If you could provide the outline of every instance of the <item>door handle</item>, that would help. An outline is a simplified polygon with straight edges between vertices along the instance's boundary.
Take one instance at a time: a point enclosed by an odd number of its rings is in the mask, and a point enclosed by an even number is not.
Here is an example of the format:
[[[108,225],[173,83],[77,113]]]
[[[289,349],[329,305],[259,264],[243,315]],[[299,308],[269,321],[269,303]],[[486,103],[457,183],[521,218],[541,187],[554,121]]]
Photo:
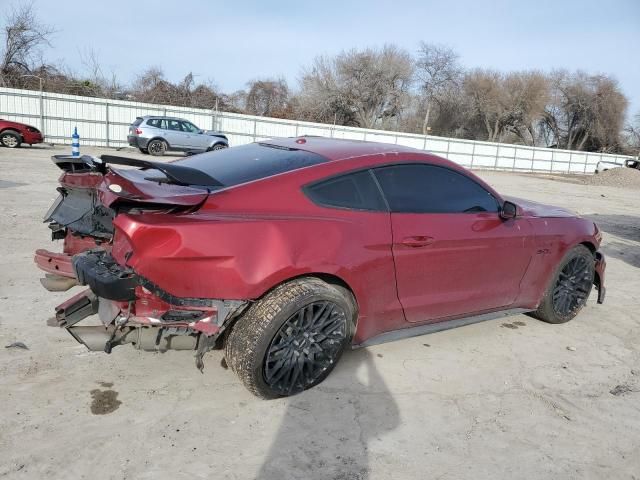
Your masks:
[[[436,241],[433,237],[427,236],[409,236],[411,237],[406,237],[402,240],[402,244],[409,247],[416,248],[427,246],[432,244]]]

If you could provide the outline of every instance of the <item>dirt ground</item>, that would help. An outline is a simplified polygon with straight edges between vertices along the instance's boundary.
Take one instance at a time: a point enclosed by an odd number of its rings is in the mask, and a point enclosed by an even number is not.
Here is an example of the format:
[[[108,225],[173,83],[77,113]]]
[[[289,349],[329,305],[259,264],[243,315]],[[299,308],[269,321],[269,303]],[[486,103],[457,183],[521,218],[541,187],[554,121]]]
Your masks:
[[[595,220],[604,232],[604,251],[607,256],[607,302],[597,306],[594,295],[577,319],[565,325],[549,325],[521,315],[346,353],[333,374],[321,386],[289,399],[262,402],[249,394],[232,372],[221,367],[222,353],[218,351],[206,355],[204,375],[195,368],[192,352],[144,353],[127,346],[115,348],[113,355],[88,352],[61,329],[45,326],[55,307],[71,293],[52,294],[41,288],[32,258],[35,248],[51,246],[49,231],[40,219],[54,199],[58,172],[48,158],[66,148],[0,148],[0,479],[209,479],[476,479],[640,479],[640,218],[637,191],[505,173],[479,173],[502,193],[565,206]],[[28,349],[3,347],[21,341]],[[92,155],[106,150],[88,149]]]

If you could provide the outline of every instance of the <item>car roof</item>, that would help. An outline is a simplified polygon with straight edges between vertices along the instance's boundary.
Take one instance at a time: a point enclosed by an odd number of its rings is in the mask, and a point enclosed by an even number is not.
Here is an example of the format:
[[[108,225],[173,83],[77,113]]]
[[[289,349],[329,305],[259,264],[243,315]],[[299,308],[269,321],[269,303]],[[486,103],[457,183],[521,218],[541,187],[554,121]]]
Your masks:
[[[455,164],[441,157],[431,154],[427,151],[396,144],[383,143],[357,140],[332,138],[316,136],[300,136],[302,137],[275,138],[258,142],[283,148],[289,148],[307,151],[323,156],[330,161],[347,160],[367,156],[372,157],[379,156],[384,157],[396,154],[409,154],[423,156],[433,163]]]
[[[426,151],[401,145],[357,140],[331,138],[315,136],[304,136],[300,137],[278,138],[266,140],[261,143],[283,148],[292,148],[306,151],[323,156],[331,163],[336,162],[344,165],[342,172],[347,172],[352,164],[361,163],[358,161],[364,157],[371,161],[369,167],[379,166],[398,163],[419,161],[448,168],[459,172],[472,178],[495,196],[501,198],[498,192],[476,175],[462,166],[452,161]],[[321,168],[323,164],[319,164],[308,168]]]
[[[137,118],[141,118],[145,120],[152,119],[159,119],[174,120],[183,121],[187,121],[189,120],[183,118],[177,117],[166,116],[158,115],[144,115],[146,116],[139,117]]]

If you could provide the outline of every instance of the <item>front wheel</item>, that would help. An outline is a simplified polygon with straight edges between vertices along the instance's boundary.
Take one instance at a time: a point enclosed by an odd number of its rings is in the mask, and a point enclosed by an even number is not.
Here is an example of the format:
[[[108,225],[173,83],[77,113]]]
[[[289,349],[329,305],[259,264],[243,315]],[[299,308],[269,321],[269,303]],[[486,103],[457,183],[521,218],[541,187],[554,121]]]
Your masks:
[[[222,143],[217,143],[209,150],[214,151],[225,149],[229,146]]]
[[[4,146],[8,148],[15,148],[19,147],[22,142],[20,135],[16,132],[11,130],[6,130],[0,134],[0,142]]]
[[[263,398],[275,398],[299,393],[322,382],[333,369],[351,338],[356,311],[355,301],[348,290],[330,285],[316,278],[302,278],[280,285],[256,302],[233,326],[225,344],[225,355],[227,363],[252,393]]]
[[[589,249],[582,245],[578,245],[568,252],[561,262],[538,308],[532,315],[540,320],[556,324],[567,322],[575,317],[584,306],[591,291],[594,280],[595,270],[595,258]]]

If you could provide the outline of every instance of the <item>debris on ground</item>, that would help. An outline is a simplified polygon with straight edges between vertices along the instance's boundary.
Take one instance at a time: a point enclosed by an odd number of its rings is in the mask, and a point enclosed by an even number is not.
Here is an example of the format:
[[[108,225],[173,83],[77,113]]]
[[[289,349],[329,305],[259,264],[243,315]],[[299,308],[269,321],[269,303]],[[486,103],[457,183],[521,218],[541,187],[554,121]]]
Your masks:
[[[567,350],[574,352],[576,351],[576,347],[572,346],[567,346],[567,348],[566,346]]]
[[[589,176],[585,177],[583,181],[585,185],[609,186],[636,189],[640,190],[640,170],[622,167],[608,170]]]
[[[629,385],[621,384],[622,385],[618,385],[610,391],[611,394],[615,396],[620,396],[624,394],[629,393],[634,391]]]
[[[5,346],[5,348],[18,348],[26,350],[30,350],[29,349],[23,342],[14,342],[10,344]]]

